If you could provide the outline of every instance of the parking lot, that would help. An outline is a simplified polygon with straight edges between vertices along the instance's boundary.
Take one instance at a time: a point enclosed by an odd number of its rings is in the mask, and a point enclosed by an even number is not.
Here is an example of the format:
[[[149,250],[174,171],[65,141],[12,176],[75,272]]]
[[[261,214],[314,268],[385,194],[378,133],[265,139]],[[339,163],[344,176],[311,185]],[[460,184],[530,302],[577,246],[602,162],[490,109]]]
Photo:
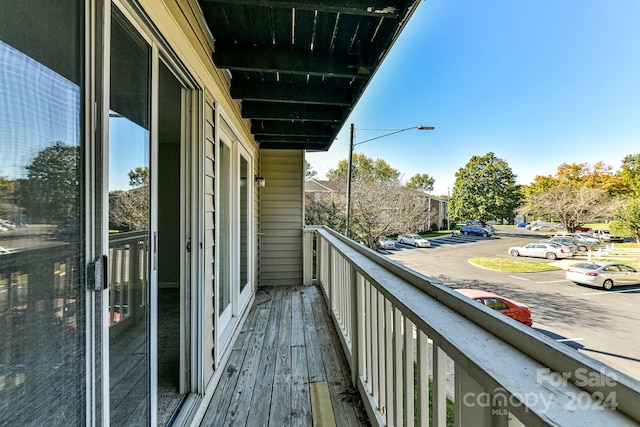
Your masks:
[[[565,279],[565,270],[530,273],[507,273],[484,269],[469,263],[469,259],[476,257],[509,257],[507,248],[536,241],[541,236],[497,234],[497,237],[489,238],[462,236],[431,239],[432,248],[415,248],[397,244],[397,250],[387,252],[388,257],[444,284],[456,288],[468,288],[483,289],[526,304],[531,307],[534,324],[533,329],[623,372],[640,381],[640,340],[636,338],[640,332],[640,286],[617,287],[610,291],[592,287],[577,285]],[[522,257],[518,259],[557,264],[561,267],[580,260],[555,261]]]

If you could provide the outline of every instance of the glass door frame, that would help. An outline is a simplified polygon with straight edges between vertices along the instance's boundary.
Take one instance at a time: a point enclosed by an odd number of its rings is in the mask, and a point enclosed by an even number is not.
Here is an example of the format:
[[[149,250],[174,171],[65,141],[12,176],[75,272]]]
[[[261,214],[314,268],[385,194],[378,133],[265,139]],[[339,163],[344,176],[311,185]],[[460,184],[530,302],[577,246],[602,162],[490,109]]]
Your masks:
[[[101,210],[97,212],[98,224],[102,224],[99,249],[102,254],[109,254],[109,183],[109,127],[111,38],[110,33],[112,7],[116,7],[139,36],[149,45],[151,58],[150,67],[150,161],[151,210],[149,231],[151,254],[149,274],[149,324],[150,425],[157,425],[158,403],[158,349],[157,327],[158,309],[158,208],[157,204],[158,140],[159,70],[161,60],[182,85],[181,138],[181,187],[182,201],[180,210],[181,280],[185,284],[180,295],[181,312],[180,325],[180,393],[191,394],[181,407],[187,412],[198,400],[196,393],[204,393],[202,357],[199,350],[202,346],[202,300],[199,279],[202,273],[198,268],[202,254],[197,236],[202,227],[199,213],[202,187],[199,176],[200,170],[201,147],[204,134],[202,126],[203,116],[204,94],[198,83],[166,42],[139,5],[122,0],[113,0],[101,3],[97,10],[96,28],[100,28],[102,43],[96,49],[96,54],[101,57],[99,77],[103,88],[96,111],[101,143],[97,152],[97,192],[101,197]],[[96,322],[94,330],[101,331],[90,339],[101,349],[102,360],[94,360],[103,372],[93,376],[96,387],[95,401],[102,409],[97,409],[103,425],[110,425],[110,397],[109,324],[109,290],[104,289],[100,294],[101,303],[95,305],[103,322]],[[190,257],[186,253],[188,240],[192,239]],[[91,405],[89,396],[87,404]]]
[[[221,238],[225,237],[229,238],[229,246],[224,254],[220,252],[225,249],[216,244],[215,265],[215,309],[219,307],[221,293],[220,274],[220,268],[224,256],[228,258],[230,265],[230,302],[223,312],[215,311],[215,332],[216,363],[219,361],[233,333],[239,317],[247,305],[253,292],[254,272],[254,246],[255,240],[253,226],[254,187],[255,185],[252,153],[239,138],[239,134],[221,109],[216,108],[216,126],[215,169],[216,173],[215,194],[216,209],[215,218],[215,242],[221,242]],[[240,289],[241,235],[240,228],[241,215],[240,196],[241,183],[240,174],[240,160],[242,156],[247,162],[247,199],[247,278],[248,282],[241,294]],[[229,230],[222,230],[220,218],[221,210],[221,189],[223,185],[227,185],[230,222]],[[221,172],[221,148],[222,143],[230,149],[230,164],[228,170],[228,176],[223,177]],[[228,233],[226,237],[221,234]]]

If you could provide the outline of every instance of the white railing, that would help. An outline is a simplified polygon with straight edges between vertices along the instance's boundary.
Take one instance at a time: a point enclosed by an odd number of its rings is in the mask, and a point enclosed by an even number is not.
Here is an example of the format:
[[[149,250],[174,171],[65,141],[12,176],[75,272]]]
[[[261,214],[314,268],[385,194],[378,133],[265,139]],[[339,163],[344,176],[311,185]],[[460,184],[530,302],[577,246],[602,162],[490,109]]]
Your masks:
[[[353,382],[362,396],[372,424],[392,426],[447,426],[447,412],[453,413],[456,426],[536,426],[545,425],[576,426],[580,425],[615,426],[637,425],[640,421],[640,382],[473,301],[326,228],[305,229],[305,255],[315,254],[315,274],[304,274],[322,288],[351,367]],[[431,387],[433,404],[428,404]]]
[[[108,276],[110,293],[109,294],[109,325],[113,327],[133,316],[146,305],[145,295],[147,294],[146,288],[148,284],[148,231],[142,231],[128,232],[110,235],[109,242],[109,257]]]

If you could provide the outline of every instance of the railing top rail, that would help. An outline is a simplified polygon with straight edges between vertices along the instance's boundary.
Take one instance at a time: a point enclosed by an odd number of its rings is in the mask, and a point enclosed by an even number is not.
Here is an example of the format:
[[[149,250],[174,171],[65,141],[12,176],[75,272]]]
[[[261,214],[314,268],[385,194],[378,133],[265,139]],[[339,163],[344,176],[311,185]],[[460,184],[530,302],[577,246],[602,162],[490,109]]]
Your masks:
[[[111,234],[109,236],[109,241],[110,245],[119,244],[140,240],[146,239],[148,236],[148,230],[142,230],[140,231],[135,231],[119,233]]]
[[[563,425],[567,424],[567,408],[570,397],[587,390],[589,398],[595,391],[606,394],[614,392],[618,406],[617,411],[572,411],[570,425],[580,425],[579,420],[591,425],[636,425],[622,414],[640,423],[640,407],[637,403],[640,395],[640,382],[606,365],[553,340],[486,307],[478,305],[442,284],[405,267],[327,228],[321,228],[316,231],[352,264],[355,269],[372,284],[457,362],[472,368],[475,379],[489,389],[502,388],[512,395],[525,396],[535,393],[546,398],[524,408],[513,407],[515,414],[523,420],[554,424],[564,419]],[[572,376],[554,388],[546,384],[539,375],[546,373],[568,373]],[[572,383],[585,375],[589,376],[593,381]],[[541,403],[550,407],[540,407]]]

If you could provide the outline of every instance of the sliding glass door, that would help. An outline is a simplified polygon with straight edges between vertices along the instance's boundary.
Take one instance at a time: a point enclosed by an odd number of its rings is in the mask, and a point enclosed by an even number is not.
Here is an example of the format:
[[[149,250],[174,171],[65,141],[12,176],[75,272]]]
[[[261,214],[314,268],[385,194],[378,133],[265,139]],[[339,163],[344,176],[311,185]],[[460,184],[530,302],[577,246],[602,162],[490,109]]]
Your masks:
[[[151,163],[151,47],[114,7],[111,19],[111,75],[109,125],[109,259],[109,298],[108,303],[110,407],[110,422],[111,426],[148,425],[151,419],[151,369],[150,312],[151,223],[151,187],[153,169]]]
[[[248,152],[237,139],[228,126],[223,122],[219,140],[218,159],[218,180],[217,193],[218,213],[217,220],[218,224],[217,243],[218,262],[217,287],[218,331],[219,349],[222,351],[236,319],[246,305],[252,292],[250,284],[252,280],[253,239],[252,214],[253,199],[255,182],[253,174],[251,158]]]
[[[0,15],[0,426],[57,426],[84,425],[87,416],[86,369],[86,349],[88,297],[85,281],[86,240],[87,150],[83,120],[86,115],[85,54],[85,1],[66,0],[61,2],[0,2]]]

